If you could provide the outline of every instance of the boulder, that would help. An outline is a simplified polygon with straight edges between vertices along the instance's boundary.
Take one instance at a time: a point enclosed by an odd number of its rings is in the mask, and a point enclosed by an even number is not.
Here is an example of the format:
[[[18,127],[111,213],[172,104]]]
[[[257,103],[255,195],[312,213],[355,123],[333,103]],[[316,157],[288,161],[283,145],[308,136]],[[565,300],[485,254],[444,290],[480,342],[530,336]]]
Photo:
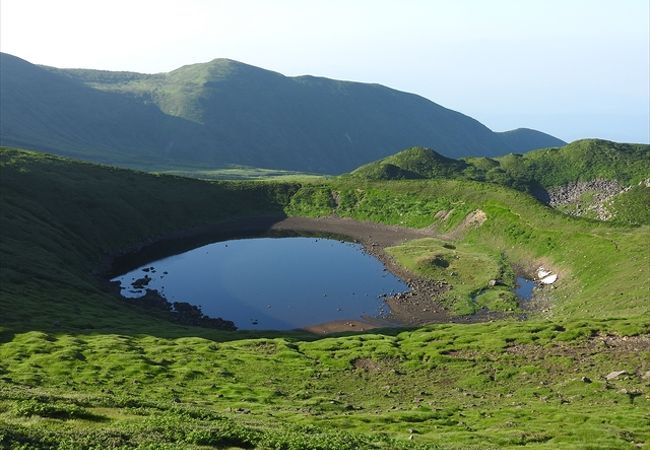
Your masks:
[[[541,279],[540,282],[543,284],[549,285],[554,283],[558,279],[558,275],[556,274],[550,274]]]
[[[627,374],[627,372],[626,370],[623,370],[619,371],[615,371],[611,372],[605,377],[608,381],[617,379],[619,376]]]

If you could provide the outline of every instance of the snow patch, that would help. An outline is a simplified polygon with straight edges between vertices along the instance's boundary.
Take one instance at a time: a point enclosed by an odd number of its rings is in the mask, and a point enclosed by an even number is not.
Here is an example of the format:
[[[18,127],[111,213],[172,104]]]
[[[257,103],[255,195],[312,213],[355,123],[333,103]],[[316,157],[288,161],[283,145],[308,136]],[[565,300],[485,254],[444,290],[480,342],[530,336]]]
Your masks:
[[[551,274],[541,279],[540,282],[543,284],[552,284],[558,279],[558,275],[556,274]]]
[[[537,277],[542,285],[543,284],[549,285],[552,284],[557,281],[558,277],[558,275],[553,273],[550,271],[542,267],[539,267],[537,271]]]

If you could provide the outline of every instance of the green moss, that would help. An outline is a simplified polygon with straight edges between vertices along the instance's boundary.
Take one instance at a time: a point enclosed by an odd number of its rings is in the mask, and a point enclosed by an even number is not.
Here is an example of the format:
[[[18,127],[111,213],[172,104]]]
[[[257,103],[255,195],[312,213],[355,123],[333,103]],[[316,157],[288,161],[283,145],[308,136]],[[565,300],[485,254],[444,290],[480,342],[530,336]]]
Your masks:
[[[607,209],[611,211],[616,222],[632,225],[650,225],[650,188],[643,184],[639,184],[616,196],[606,205]]]
[[[487,293],[498,290],[505,291],[502,287],[489,286],[490,280],[497,280],[508,284],[512,289],[514,280],[510,277],[506,280],[502,280],[504,271],[503,262],[499,255],[478,251],[472,246],[458,244],[452,249],[447,248],[448,243],[437,239],[428,238],[412,241],[397,247],[388,248],[387,252],[394,257],[402,265],[419,275],[432,280],[444,283],[449,288],[439,300],[444,305],[457,314],[470,314],[483,307],[504,310],[503,305],[496,303],[493,295]],[[513,309],[517,307],[515,300]]]
[[[398,333],[375,332],[370,334],[291,343],[287,338],[218,342],[198,338],[164,339],[149,336],[20,334],[0,347],[4,381],[0,382],[0,423],[15,425],[0,429],[4,442],[38,442],[45,449],[48,442],[66,440],[81,447],[85,441],[108,448],[143,445],[175,445],[179,448],[190,448],[194,445],[231,445],[244,447],[317,448],[409,448],[418,443],[426,448],[491,447],[512,441],[514,421],[520,436],[537,436],[541,432],[557,446],[571,447],[581,442],[617,448],[649,439],[645,419],[646,399],[637,396],[632,404],[621,388],[633,393],[644,387],[637,373],[648,369],[649,351],[622,347],[603,347],[601,356],[591,335],[627,335],[630,343],[636,334],[650,332],[650,321],[638,319],[621,321],[501,322],[468,325],[458,324],[434,325]],[[622,368],[634,374],[605,384],[603,375]],[[85,357],[62,360],[59,352],[72,348]],[[373,362],[364,366],[354,365],[360,358]],[[32,381],[28,387],[21,383],[28,373]],[[28,349],[39,345],[44,349],[39,354]],[[579,381],[582,375],[591,378],[592,384]],[[90,422],[86,412],[102,419]]]
[[[477,306],[477,307],[484,308],[494,311],[510,312],[518,309],[518,300],[516,296],[510,288],[497,287],[480,292],[473,300]]]

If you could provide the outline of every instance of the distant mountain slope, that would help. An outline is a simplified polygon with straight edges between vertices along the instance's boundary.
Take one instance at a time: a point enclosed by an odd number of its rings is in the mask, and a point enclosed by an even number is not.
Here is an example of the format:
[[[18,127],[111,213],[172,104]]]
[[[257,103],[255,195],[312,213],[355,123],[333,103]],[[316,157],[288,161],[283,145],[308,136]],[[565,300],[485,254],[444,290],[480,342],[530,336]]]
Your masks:
[[[160,111],[155,105],[147,104],[127,96],[96,90],[67,77],[30,64],[18,58],[2,54],[0,61],[0,141],[8,143],[96,161],[126,164],[173,161],[183,159],[191,160],[195,136],[203,134],[201,127],[191,122],[168,116]],[[173,145],[175,139],[186,142],[182,147]]]
[[[418,147],[405,150],[383,159],[362,166],[352,172],[349,176],[374,180],[425,179],[441,178],[486,181],[511,187],[533,194],[537,198],[570,214],[603,219],[616,218],[629,223],[649,223],[647,211],[650,207],[650,190],[646,180],[650,179],[650,146],[645,144],[625,144],[593,139],[577,141],[559,148],[538,149],[524,154],[510,154],[494,158],[470,157],[457,160],[444,157],[432,149]]]
[[[561,146],[567,143],[555,138],[550,140],[548,134],[535,130],[527,128],[519,128],[517,129],[496,133],[508,143],[514,152],[522,152],[539,148]],[[546,144],[540,147],[538,146],[531,146],[531,143],[537,143],[539,142],[546,142]]]
[[[347,82],[309,76],[290,77],[226,59],[185,66],[168,73],[148,75],[136,73],[78,69],[59,69],[36,66],[11,55],[0,54],[1,111],[0,144],[42,149],[86,159],[148,169],[189,165],[204,168],[234,164],[325,173],[340,173],[389,154],[395,149],[417,145],[434,147],[447,156],[488,156],[564,144],[559,139],[533,130],[517,130],[497,134],[474,119],[445,108],[419,96],[398,91],[379,85]]]

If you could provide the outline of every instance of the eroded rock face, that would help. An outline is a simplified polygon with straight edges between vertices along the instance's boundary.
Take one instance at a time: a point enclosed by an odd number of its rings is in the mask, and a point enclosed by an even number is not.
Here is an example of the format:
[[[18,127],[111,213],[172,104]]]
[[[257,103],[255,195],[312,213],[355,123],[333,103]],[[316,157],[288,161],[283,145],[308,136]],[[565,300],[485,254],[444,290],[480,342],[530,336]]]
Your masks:
[[[615,218],[611,206],[616,197],[630,190],[636,185],[624,186],[616,180],[595,179],[597,180],[575,182],[551,188],[547,191],[540,192],[533,194],[540,202],[561,210],[567,214],[575,216],[584,216],[605,221]],[[638,182],[638,186],[650,188],[650,177]]]
[[[597,179],[595,180],[574,182],[566,185],[550,188],[548,191],[548,204],[553,207],[559,207],[569,205],[575,205],[575,209],[567,211],[569,214],[579,216],[587,215],[592,210],[599,220],[608,220],[612,218],[612,213],[606,208],[606,202],[613,197],[626,189],[616,180],[609,180]],[[589,195],[593,196],[587,201],[585,201],[585,195]]]
[[[586,193],[593,193],[595,198],[603,200],[619,193],[624,188],[615,180],[609,180],[595,179],[597,180],[575,182],[562,186],[552,188],[548,190],[549,198],[549,205],[556,206],[566,204],[580,200],[581,196]]]

